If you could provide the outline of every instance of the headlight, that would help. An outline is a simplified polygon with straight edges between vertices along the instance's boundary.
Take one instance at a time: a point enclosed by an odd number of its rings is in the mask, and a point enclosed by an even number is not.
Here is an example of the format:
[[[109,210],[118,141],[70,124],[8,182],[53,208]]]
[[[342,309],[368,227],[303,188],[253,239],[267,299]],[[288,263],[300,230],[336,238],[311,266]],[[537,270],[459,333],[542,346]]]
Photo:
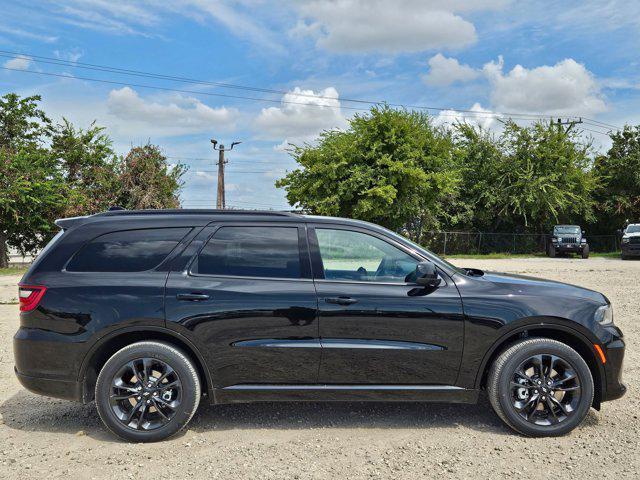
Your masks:
[[[629,238],[622,238],[621,242],[623,243],[627,243],[629,242]]]
[[[595,313],[594,318],[596,321],[602,325],[609,325],[613,323],[613,309],[611,305],[605,305],[598,308]]]
[[[587,240],[584,238],[582,238],[581,241],[581,243],[587,243]]]

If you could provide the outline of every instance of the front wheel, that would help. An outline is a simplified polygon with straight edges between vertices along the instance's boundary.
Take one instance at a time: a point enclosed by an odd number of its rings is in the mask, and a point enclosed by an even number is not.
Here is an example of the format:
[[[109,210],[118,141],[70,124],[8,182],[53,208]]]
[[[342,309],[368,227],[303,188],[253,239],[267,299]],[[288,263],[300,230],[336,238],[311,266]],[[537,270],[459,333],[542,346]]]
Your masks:
[[[583,259],[588,259],[589,257],[589,247],[587,246],[585,246],[582,251],[581,255]]]
[[[506,350],[496,359],[489,372],[487,387],[489,400],[496,413],[508,426],[525,435],[539,437],[564,435],[580,424],[588,412],[593,401],[594,387],[590,370],[583,358],[569,346],[558,341],[544,338],[533,338],[518,342]]]
[[[556,250],[554,245],[550,245],[548,249],[548,256],[551,258],[555,258],[556,256]]]
[[[200,381],[193,363],[182,351],[167,343],[151,341],[142,341],[122,348],[109,359],[102,368],[97,378],[95,396],[98,414],[108,429],[125,440],[137,442],[149,442],[162,440],[178,432],[190,421],[198,406],[201,392]]]

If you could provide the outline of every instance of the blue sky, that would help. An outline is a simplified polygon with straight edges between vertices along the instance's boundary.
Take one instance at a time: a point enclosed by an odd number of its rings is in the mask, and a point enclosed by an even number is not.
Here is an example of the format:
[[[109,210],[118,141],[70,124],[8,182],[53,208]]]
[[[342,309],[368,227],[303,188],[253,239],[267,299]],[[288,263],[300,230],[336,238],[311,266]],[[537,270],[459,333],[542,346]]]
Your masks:
[[[244,142],[227,157],[227,205],[243,208],[287,208],[284,192],[274,188],[274,181],[296,165],[285,151],[287,144],[312,141],[322,129],[342,128],[361,105],[344,99],[360,99],[484,112],[507,112],[588,118],[591,124],[585,125],[597,148],[607,148],[606,127],[593,125],[592,120],[618,126],[640,123],[640,2],[611,1],[403,0],[268,1],[264,0],[141,0],[117,2],[105,0],[1,1],[0,6],[0,50],[25,54],[23,58],[0,57],[0,95],[13,90],[23,95],[42,94],[45,109],[56,120],[63,116],[86,128],[93,120],[107,128],[120,154],[133,145],[150,141],[160,145],[170,159],[190,165],[181,196],[184,206],[203,207],[215,205],[215,157],[208,139],[214,137],[227,145],[236,140]],[[195,79],[183,82],[78,69],[73,61]],[[463,119],[497,130],[501,125],[491,114],[479,113]],[[453,111],[433,111],[434,121],[445,124],[463,118]],[[202,81],[248,86],[276,91],[272,93],[223,88]],[[55,65],[38,62],[28,55],[56,58],[70,63]],[[265,101],[223,97],[219,94],[254,97]],[[109,80],[118,84],[97,83],[76,77]],[[146,88],[141,85],[189,91],[183,92]]]

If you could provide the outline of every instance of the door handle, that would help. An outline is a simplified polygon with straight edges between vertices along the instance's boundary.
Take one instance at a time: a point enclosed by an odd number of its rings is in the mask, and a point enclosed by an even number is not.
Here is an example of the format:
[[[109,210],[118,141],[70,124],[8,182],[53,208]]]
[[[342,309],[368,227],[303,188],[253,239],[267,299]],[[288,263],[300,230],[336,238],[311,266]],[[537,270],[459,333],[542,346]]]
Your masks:
[[[195,301],[199,301],[206,300],[210,298],[210,296],[206,294],[196,293],[181,293],[176,295],[177,300]]]
[[[350,305],[354,304],[358,302],[358,300],[350,297],[328,297],[330,298],[325,298],[325,303],[344,305]]]

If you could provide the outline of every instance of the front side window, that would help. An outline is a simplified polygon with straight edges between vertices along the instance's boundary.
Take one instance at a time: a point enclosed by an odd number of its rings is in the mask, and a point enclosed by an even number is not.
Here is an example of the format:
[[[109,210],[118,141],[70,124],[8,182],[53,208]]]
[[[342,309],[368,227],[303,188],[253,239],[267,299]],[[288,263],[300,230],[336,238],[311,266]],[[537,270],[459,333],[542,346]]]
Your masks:
[[[324,270],[324,278],[330,280],[379,282],[392,283],[406,283],[410,275],[414,273],[418,261],[403,251],[381,239],[364,233],[353,231],[335,229],[315,228],[321,258]]]
[[[280,278],[301,278],[301,270],[297,227],[229,227],[221,227],[211,238],[200,253],[191,269],[193,273],[201,274]]]
[[[182,238],[189,232],[191,228],[163,228],[161,229],[147,229],[120,231],[106,234],[97,237],[86,244],[75,254],[67,266],[65,270],[76,272],[136,272],[150,270],[159,265],[171,252]]]

